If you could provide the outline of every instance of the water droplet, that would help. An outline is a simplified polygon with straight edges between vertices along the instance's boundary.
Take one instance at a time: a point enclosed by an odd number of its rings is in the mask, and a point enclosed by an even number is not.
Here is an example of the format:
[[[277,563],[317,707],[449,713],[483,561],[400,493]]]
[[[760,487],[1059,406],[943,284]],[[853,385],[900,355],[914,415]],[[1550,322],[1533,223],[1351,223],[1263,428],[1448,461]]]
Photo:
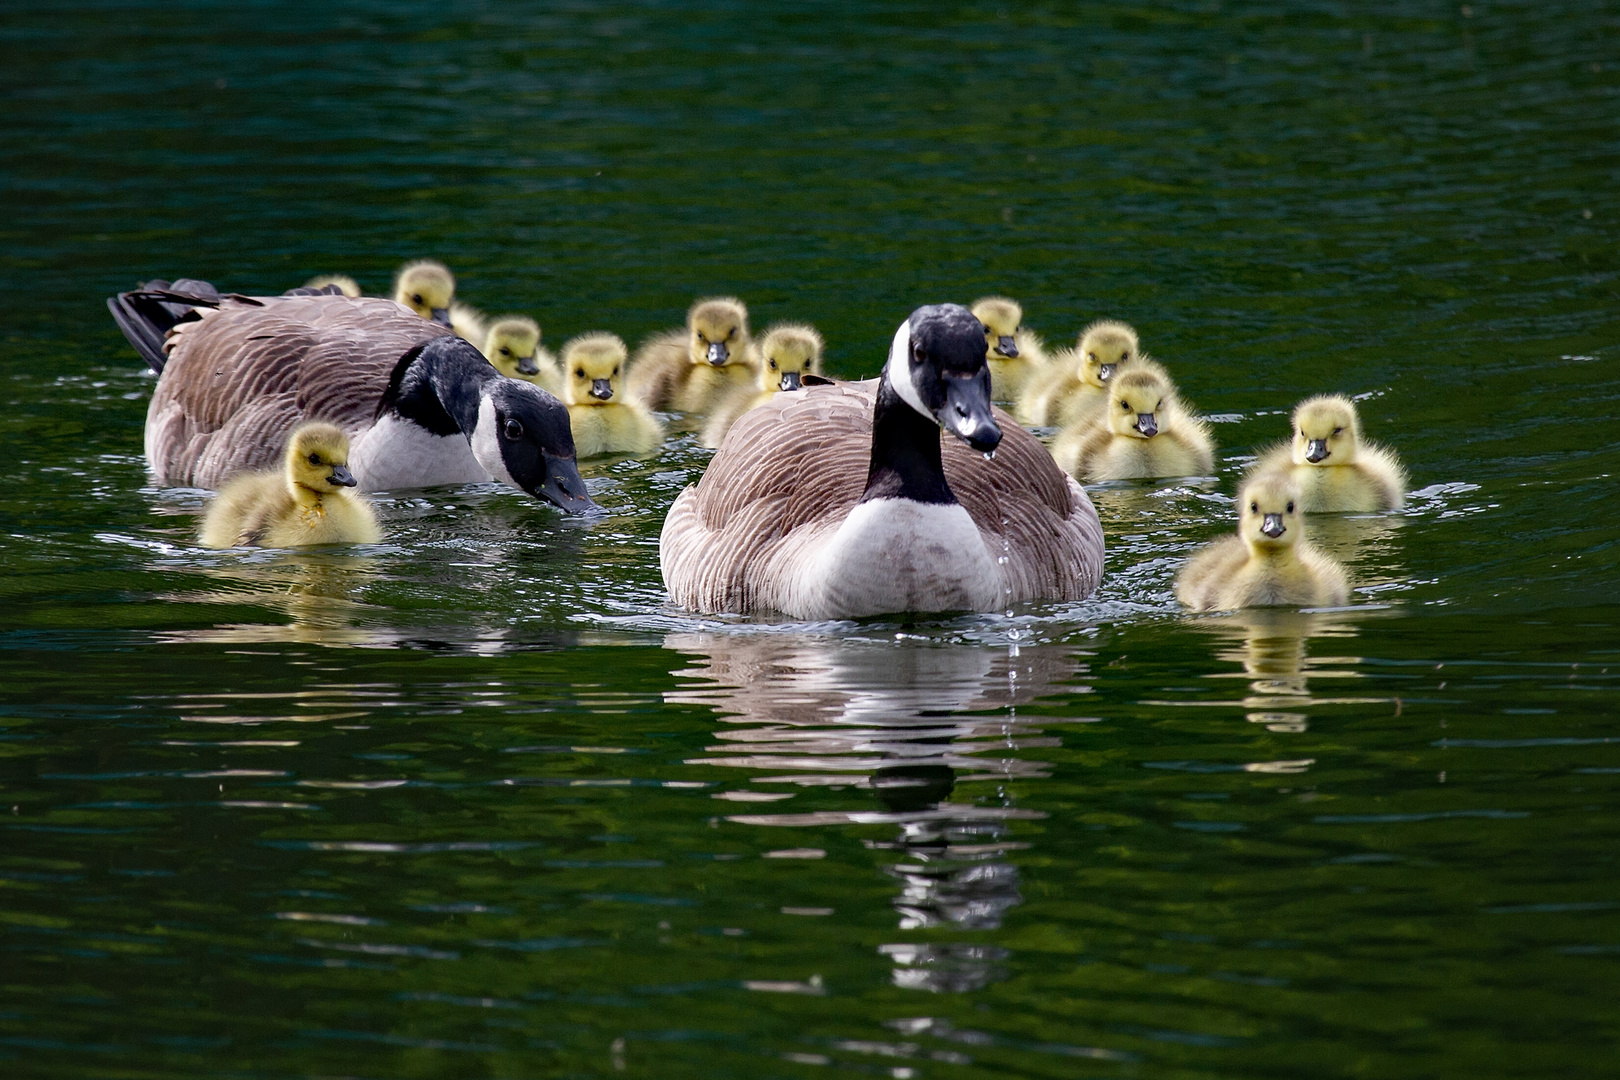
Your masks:
[[[986,462],[993,462],[995,455],[995,451],[991,451],[983,452],[983,457]]]

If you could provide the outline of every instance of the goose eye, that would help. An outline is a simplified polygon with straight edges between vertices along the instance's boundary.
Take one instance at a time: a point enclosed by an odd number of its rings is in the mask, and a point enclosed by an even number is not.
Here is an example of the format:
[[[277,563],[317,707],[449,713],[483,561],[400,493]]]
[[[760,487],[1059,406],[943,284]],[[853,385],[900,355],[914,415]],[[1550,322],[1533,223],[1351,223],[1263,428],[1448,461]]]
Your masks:
[[[1256,502],[1251,502],[1250,509],[1250,513],[1258,513],[1258,506]]]
[[[413,303],[419,304],[423,303],[423,298],[421,294],[413,294],[412,299]]]
[[[505,423],[504,428],[504,432],[507,439],[514,441],[521,439],[524,433],[521,423],[514,419],[508,419]]]
[[[616,377],[619,375],[620,369],[617,365],[613,370],[610,377]]]
[[[1088,359],[1092,362],[1098,362],[1098,357],[1093,351],[1087,354]]]
[[[1122,352],[1119,358],[1120,362],[1124,362],[1128,360],[1130,355],[1127,349],[1126,351]]]
[[[1294,513],[1295,509],[1295,503],[1291,501],[1287,503],[1286,512],[1290,514]]]
[[[1131,408],[1130,403],[1121,401],[1122,410],[1129,412]]]
[[[1340,435],[1344,430],[1342,426],[1340,427],[1336,427],[1333,431],[1333,435],[1336,436]]]
[[[776,361],[773,359],[769,361],[769,365],[770,369],[775,370],[778,366]]]
[[[504,356],[511,356],[511,351],[507,346],[503,346],[499,348],[499,353]]]
[[[575,376],[582,379],[585,377],[585,373],[582,368],[576,368]]]
[[[320,458],[318,453],[312,453],[308,455],[308,462],[313,465],[320,465]]]

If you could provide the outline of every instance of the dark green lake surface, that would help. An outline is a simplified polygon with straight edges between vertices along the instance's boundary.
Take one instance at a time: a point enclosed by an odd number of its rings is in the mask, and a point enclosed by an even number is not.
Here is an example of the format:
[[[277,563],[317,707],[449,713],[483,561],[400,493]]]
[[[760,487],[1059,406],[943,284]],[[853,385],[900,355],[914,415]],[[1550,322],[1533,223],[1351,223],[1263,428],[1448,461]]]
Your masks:
[[[1604,3],[873,5],[56,3],[13,2],[0,11],[0,285],[9,301],[0,368],[0,1074],[24,1077],[795,1077],[1594,1076],[1620,1073],[1620,419],[1620,11]],[[992,616],[812,626],[691,617],[665,602],[655,558],[663,512],[708,456],[684,435],[654,458],[586,469],[607,517],[582,523],[495,485],[380,497],[388,542],[354,552],[205,552],[192,542],[204,493],[149,486],[141,432],[151,384],[101,302],[145,277],[200,276],[240,292],[276,292],[320,271],[348,271],[379,292],[401,260],[424,255],[450,262],[469,302],[539,317],[549,342],[603,327],[634,340],[678,321],[693,295],[738,292],[755,318],[813,320],[840,376],[874,375],[895,326],[916,304],[1006,292],[1057,345],[1098,316],[1129,319],[1216,427],[1220,481],[1094,488],[1111,550],[1095,599]],[[1233,482],[1302,395],[1357,394],[1369,433],[1398,449],[1414,480],[1404,512],[1311,522],[1357,577],[1353,611],[1190,618],[1177,613],[1170,582],[1188,550],[1228,529]]]

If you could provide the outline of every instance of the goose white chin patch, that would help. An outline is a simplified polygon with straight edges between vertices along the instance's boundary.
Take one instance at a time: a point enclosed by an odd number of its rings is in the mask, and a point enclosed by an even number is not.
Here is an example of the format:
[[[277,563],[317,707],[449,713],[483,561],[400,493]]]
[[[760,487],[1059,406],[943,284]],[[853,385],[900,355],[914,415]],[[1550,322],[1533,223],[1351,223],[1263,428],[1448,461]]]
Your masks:
[[[499,424],[496,416],[493,398],[486,393],[482,396],[476,428],[470,439],[472,451],[478,461],[494,480],[515,487],[519,486],[506,467],[500,445],[498,432]]]
[[[901,323],[894,336],[886,368],[889,382],[899,396],[918,413],[931,421],[936,421],[934,414],[925,407],[914,383],[912,375],[911,337],[909,318]]]

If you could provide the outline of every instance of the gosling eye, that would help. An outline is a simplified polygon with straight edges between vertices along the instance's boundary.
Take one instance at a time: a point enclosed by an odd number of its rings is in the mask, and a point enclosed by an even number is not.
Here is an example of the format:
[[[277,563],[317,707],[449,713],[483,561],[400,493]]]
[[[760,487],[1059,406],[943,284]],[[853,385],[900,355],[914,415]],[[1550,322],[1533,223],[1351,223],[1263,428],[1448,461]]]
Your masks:
[[[308,456],[309,463],[313,465],[319,465],[321,462],[319,454],[311,452]]]
[[[1251,502],[1250,509],[1250,513],[1258,513],[1258,507],[1257,502]]]
[[[413,294],[412,299],[413,303],[420,304],[424,302],[421,294]]]
[[[1131,409],[1130,403],[1121,401],[1121,406],[1123,411],[1129,412]]]
[[[582,368],[576,368],[575,376],[582,379],[585,377],[585,373]]]
[[[1120,354],[1119,362],[1123,363],[1128,360],[1130,355],[1128,349]]]
[[[1335,436],[1341,435],[1344,430],[1342,426],[1334,429],[1332,434]]]
[[[1286,512],[1290,514],[1294,513],[1295,509],[1295,503],[1292,501],[1288,501],[1286,508]]]
[[[777,369],[777,362],[773,359],[769,361],[769,367],[773,370]]]
[[[610,377],[616,377],[619,375],[620,369],[617,365],[613,370]]]
[[[726,340],[730,340],[735,337],[736,333],[736,328],[732,328],[726,335]]]
[[[520,422],[514,419],[509,419],[505,421],[504,429],[504,433],[507,439],[513,441],[523,438],[524,430]]]
[[[507,346],[503,346],[499,348],[499,353],[504,356],[511,356],[511,351]]]
[[[1098,362],[1098,356],[1093,352],[1089,352],[1087,355],[1088,359],[1092,362]]]

